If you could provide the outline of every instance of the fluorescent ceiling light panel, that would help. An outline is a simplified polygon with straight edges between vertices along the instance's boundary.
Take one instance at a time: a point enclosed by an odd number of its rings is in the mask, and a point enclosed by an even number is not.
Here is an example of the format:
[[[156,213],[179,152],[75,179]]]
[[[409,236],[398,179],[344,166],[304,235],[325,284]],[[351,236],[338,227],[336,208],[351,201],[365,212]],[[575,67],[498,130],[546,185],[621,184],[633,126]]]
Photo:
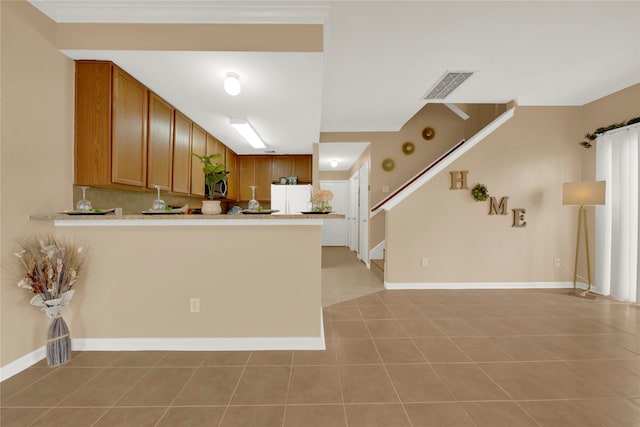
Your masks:
[[[266,148],[265,144],[247,120],[243,118],[232,118],[229,123],[253,148],[257,149],[261,149]]]
[[[454,90],[470,77],[474,73],[470,71],[448,71],[432,88],[424,98],[425,99],[444,99]]]

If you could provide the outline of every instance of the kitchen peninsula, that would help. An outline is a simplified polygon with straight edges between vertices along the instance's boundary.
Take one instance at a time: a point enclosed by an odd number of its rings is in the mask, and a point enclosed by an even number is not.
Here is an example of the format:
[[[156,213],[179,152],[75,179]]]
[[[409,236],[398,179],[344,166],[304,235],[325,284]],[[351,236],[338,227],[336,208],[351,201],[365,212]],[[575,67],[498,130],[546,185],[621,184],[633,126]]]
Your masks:
[[[324,219],[344,217],[340,215],[261,215],[162,215],[31,216],[35,220],[53,220],[58,237],[74,239],[89,247],[89,254],[82,276],[82,285],[69,309],[68,316],[76,349],[133,349],[232,350],[255,349],[324,349],[321,306],[321,227]],[[152,188],[180,201],[180,205],[200,200],[205,196],[205,178],[201,163],[191,154],[212,155],[227,169],[225,204],[244,204],[254,198],[269,207],[271,184],[282,177],[295,176],[299,182],[312,183],[312,155],[239,155],[148,87],[111,61],[76,61],[74,185],[92,187],[92,196],[99,196],[97,205],[123,207],[125,212],[140,212],[138,204]],[[257,187],[255,198],[250,187]],[[147,210],[153,201],[144,202]]]
[[[304,215],[174,215],[32,216],[32,220],[53,220],[57,237],[72,239],[88,247],[89,253],[76,296],[65,317],[69,322],[76,350],[162,350],[323,349],[324,345],[321,306],[321,228],[323,219],[344,217],[336,214]]]

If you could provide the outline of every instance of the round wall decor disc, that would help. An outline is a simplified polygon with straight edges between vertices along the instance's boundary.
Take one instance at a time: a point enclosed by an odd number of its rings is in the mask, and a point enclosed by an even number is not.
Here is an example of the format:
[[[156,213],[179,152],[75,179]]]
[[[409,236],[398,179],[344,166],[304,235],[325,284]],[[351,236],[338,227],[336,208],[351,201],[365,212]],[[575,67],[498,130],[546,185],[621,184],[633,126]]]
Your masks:
[[[426,140],[432,140],[435,136],[435,129],[431,127],[425,127],[422,132],[422,137]]]
[[[408,141],[402,145],[402,150],[404,154],[409,155],[413,154],[413,153],[415,150],[415,146],[412,142]]]
[[[389,158],[386,159],[382,161],[382,168],[383,170],[388,172],[392,171],[395,167],[395,162],[393,159]]]

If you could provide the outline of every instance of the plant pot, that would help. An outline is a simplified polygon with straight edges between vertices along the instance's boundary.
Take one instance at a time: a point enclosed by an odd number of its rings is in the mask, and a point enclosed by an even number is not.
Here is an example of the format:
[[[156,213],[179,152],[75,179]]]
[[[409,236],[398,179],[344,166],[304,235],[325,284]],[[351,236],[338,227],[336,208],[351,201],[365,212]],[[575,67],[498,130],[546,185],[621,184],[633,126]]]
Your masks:
[[[220,203],[221,203],[220,200],[206,200],[202,201],[202,208],[201,210],[202,214],[209,215],[214,215],[221,214],[222,210]]]

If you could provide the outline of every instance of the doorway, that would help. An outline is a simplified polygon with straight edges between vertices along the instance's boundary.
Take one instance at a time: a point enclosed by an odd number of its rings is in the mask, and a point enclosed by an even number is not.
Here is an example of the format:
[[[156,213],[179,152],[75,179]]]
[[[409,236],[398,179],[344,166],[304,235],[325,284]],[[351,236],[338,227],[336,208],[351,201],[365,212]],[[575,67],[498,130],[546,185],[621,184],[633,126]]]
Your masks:
[[[351,251],[357,251],[358,245],[358,178],[359,173],[357,170],[350,178],[348,182],[347,213],[347,242],[348,246]]]
[[[359,169],[358,192],[358,199],[359,203],[358,212],[359,235],[358,244],[358,258],[363,261],[369,269],[368,228],[369,222],[369,166],[367,162]]]
[[[347,246],[347,219],[328,219],[323,221],[322,232],[322,246]],[[320,180],[319,187],[324,190],[330,190],[333,194],[333,198],[330,203],[331,203],[333,213],[342,214],[346,217],[347,211],[347,180]]]

